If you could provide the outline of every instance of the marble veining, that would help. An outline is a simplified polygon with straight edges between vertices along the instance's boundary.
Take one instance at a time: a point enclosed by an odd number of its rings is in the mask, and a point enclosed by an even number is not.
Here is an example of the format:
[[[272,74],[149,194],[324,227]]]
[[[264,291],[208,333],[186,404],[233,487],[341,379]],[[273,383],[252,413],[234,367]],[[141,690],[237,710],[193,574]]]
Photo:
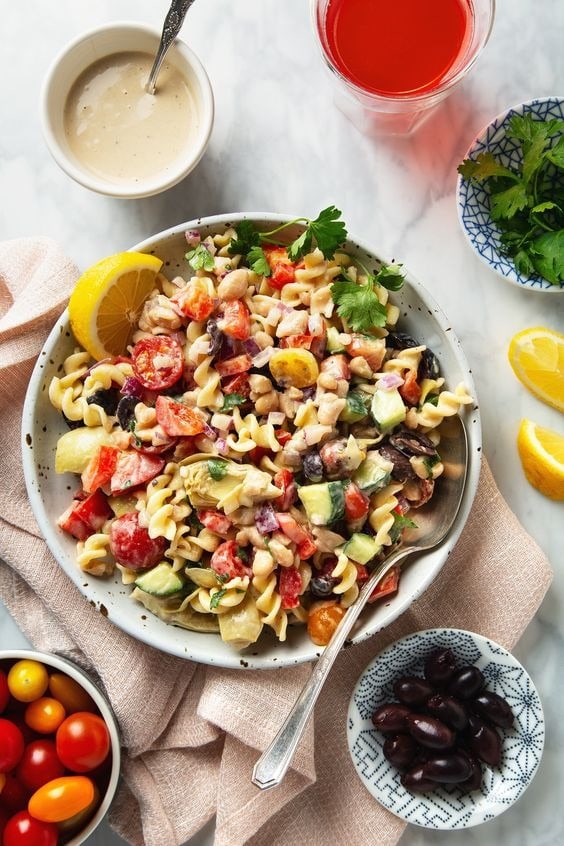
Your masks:
[[[524,482],[514,442],[522,416],[562,432],[562,416],[527,393],[517,382],[506,359],[510,336],[527,326],[546,325],[564,332],[564,297],[514,289],[483,266],[466,243],[456,218],[456,166],[480,130],[496,115],[514,104],[537,97],[562,94],[564,6],[559,0],[507,0],[498,2],[493,34],[473,72],[410,139],[373,139],[362,136],[333,105],[332,85],[319,56],[310,27],[308,5],[302,0],[219,0],[195,3],[187,17],[182,36],[197,53],[208,71],[216,98],[216,121],[208,151],[191,176],[164,195],[140,201],[119,201],[98,196],[73,183],[51,160],[41,136],[37,101],[44,73],[61,46],[88,28],[112,20],[134,19],[161,27],[169,0],[101,0],[90,4],[62,1],[29,0],[25,7],[7,2],[2,5],[3,46],[0,55],[0,101],[2,108],[0,151],[0,238],[42,234],[54,237],[81,267],[183,220],[234,210],[270,211],[313,215],[332,202],[342,209],[349,231],[387,257],[403,261],[439,302],[459,336],[474,373],[483,416],[485,451],[500,489],[519,518],[550,559],[557,574],[548,596],[514,652],[531,674],[544,704],[547,730],[546,751],[538,773],[524,797],[503,816],[475,829],[453,833],[407,828],[401,846],[559,846],[564,843],[561,769],[564,752],[564,724],[561,719],[564,679],[560,671],[564,660],[562,505],[545,499]],[[26,644],[4,608],[0,607],[0,643],[11,648]],[[115,846],[122,842],[103,825],[88,843],[92,846]],[[190,846],[210,846],[213,836],[209,827]]]

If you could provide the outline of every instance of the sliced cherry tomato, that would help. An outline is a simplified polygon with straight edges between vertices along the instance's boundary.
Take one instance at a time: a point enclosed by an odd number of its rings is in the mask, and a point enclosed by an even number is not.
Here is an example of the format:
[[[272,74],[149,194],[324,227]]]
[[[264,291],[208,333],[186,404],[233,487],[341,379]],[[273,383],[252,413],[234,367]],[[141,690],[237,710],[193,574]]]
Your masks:
[[[62,704],[56,699],[49,697],[41,697],[28,705],[26,709],[24,718],[27,725],[34,731],[40,734],[50,734],[55,732],[66,717],[66,713]]]
[[[206,283],[201,279],[194,277],[189,281],[187,285],[172,297],[172,302],[176,304],[181,313],[192,320],[200,322],[207,319],[211,314],[216,306],[214,300],[208,293]]]
[[[56,823],[70,818],[83,810],[91,804],[95,796],[94,784],[90,778],[80,775],[61,777],[48,782],[38,789],[30,798],[28,804],[28,812],[32,817],[45,823]]]
[[[96,455],[94,455],[81,475],[82,484],[84,489],[87,493],[92,493],[108,484],[115,470],[119,451],[111,446],[102,445]]]
[[[234,541],[226,541],[218,546],[211,558],[210,565],[217,575],[226,575],[231,579],[237,577],[242,577],[249,574],[249,569],[238,555],[238,544]]]
[[[352,521],[360,519],[364,517],[368,514],[370,502],[368,497],[362,493],[354,482],[350,482],[346,487],[344,492],[345,504],[345,515],[347,521]]]
[[[243,373],[251,369],[253,363],[251,356],[245,353],[245,354],[214,362],[214,366],[221,378],[232,376]]]
[[[404,383],[398,389],[401,396],[406,403],[411,406],[415,406],[418,405],[421,395],[421,388],[417,378],[417,371],[409,370],[404,377]]]
[[[291,439],[292,435],[285,430],[280,429],[275,431],[275,435],[279,443],[283,446]]]
[[[73,516],[79,519],[94,531],[99,531],[107,520],[113,513],[103,492],[99,489],[74,506]]]
[[[205,527],[219,536],[226,536],[231,528],[233,524],[230,518],[220,512],[209,510],[204,510],[197,513],[198,518]]]
[[[297,546],[298,555],[303,560],[312,556],[317,550],[317,546],[313,538],[307,529],[296,521],[291,515],[283,512],[277,512],[276,516],[279,522],[282,532],[294,542]]]
[[[10,669],[8,675],[8,685],[11,695],[20,702],[30,702],[42,696],[47,688],[48,682],[48,675],[44,665],[37,661],[26,659],[22,659],[14,664]]]
[[[70,677],[63,673],[53,673],[49,678],[49,690],[52,696],[60,702],[68,715],[78,711],[89,711],[94,712],[97,710],[94,701],[79,683]]]
[[[9,819],[5,825],[2,842],[3,846],[57,846],[58,840],[58,833],[57,826],[51,823],[46,823],[34,818],[28,811],[21,811]]]
[[[373,371],[378,371],[381,366],[385,353],[385,344],[381,339],[373,338],[360,334],[352,334],[350,343],[346,345],[347,351],[351,357],[362,357],[366,360]]]
[[[13,774],[6,774],[4,786],[0,795],[0,805],[8,810],[9,812],[14,814],[26,808],[30,792]]]
[[[139,512],[126,513],[112,522],[110,530],[110,549],[117,562],[128,569],[135,570],[147,569],[158,563],[164,554],[167,542],[164,537],[151,538],[147,529],[139,525]]]
[[[250,314],[248,308],[242,300],[231,300],[223,303],[223,311],[222,318],[218,322],[218,326],[224,334],[236,339],[243,340],[247,340],[250,335]]]
[[[10,698],[10,694],[8,686],[6,674],[0,669],[0,713],[2,713],[5,709],[8,704]]]
[[[365,565],[359,564],[355,562],[355,564],[357,571],[357,578],[356,580],[358,584],[362,584],[369,579],[369,573],[368,569]]]
[[[64,768],[57,755],[55,744],[52,740],[41,739],[30,742],[26,747],[17,769],[17,777],[21,784],[30,791],[34,791],[48,782],[64,775]]]
[[[11,720],[0,718],[0,773],[7,773],[14,769],[17,765],[24,751],[24,739],[21,731]]]
[[[263,247],[268,262],[271,269],[271,275],[268,279],[268,284],[276,290],[280,290],[287,284],[295,281],[295,273],[296,265],[290,261],[286,249],[282,247]]]
[[[289,470],[285,468],[278,471],[273,478],[274,485],[282,490],[282,495],[275,500],[275,505],[283,511],[287,511],[295,503],[297,496],[297,492],[293,473]],[[283,434],[281,431],[277,434]],[[280,438],[276,438],[280,441]]]
[[[342,380],[343,379],[347,381],[350,379],[350,370],[348,361],[345,355],[341,354],[335,354],[329,356],[322,361],[320,367],[321,372],[325,373],[338,380]]]
[[[400,574],[400,565],[394,565],[384,578],[381,583],[378,584],[368,600],[370,603],[380,599],[389,594],[395,593],[398,589]]]
[[[175,338],[164,335],[143,338],[135,344],[132,353],[132,362],[135,375],[144,387],[153,390],[162,390],[170,387],[178,381],[182,375],[184,367],[184,358],[182,346]]]
[[[60,516],[57,520],[57,524],[61,529],[69,534],[77,540],[84,540],[94,533],[94,529],[75,515],[75,508],[79,501],[75,499],[67,509]]]
[[[308,538],[297,545],[296,550],[300,560],[306,560],[314,555],[317,550],[317,546],[313,539]]]
[[[197,412],[185,405],[175,401],[169,397],[161,395],[157,398],[156,405],[156,410],[157,420],[164,430],[166,434],[173,437],[182,436],[193,436],[199,434],[204,431],[205,423],[202,417]]]
[[[281,597],[282,602],[281,606],[285,611],[299,606],[299,596],[302,589],[302,578],[298,570],[294,567],[284,567],[279,569],[278,589]]]
[[[222,385],[222,390],[225,395],[235,393],[248,398],[250,394],[250,387],[248,375],[244,373],[231,378]]]
[[[282,348],[302,348],[310,350],[314,339],[314,335],[301,334],[303,335],[291,335],[280,340],[279,347]]]
[[[263,457],[268,454],[272,454],[268,448],[257,446],[247,453],[249,463],[255,466],[258,466]]]
[[[105,722],[100,716],[89,712],[78,712],[66,718],[57,731],[56,740],[57,753],[63,765],[74,772],[83,773],[88,772],[101,765],[106,759],[110,751],[110,735]]]
[[[158,456],[150,455],[133,450],[119,452],[117,464],[110,483],[111,491],[113,495],[119,494],[150,481],[161,472],[166,462]]]

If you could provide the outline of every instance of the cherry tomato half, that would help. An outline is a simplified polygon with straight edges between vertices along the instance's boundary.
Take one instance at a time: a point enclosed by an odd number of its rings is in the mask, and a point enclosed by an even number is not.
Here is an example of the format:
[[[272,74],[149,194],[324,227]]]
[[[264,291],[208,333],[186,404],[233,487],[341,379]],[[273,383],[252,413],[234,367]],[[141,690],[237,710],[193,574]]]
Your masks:
[[[0,772],[3,773],[9,772],[16,767],[24,751],[24,739],[21,731],[12,721],[5,719],[0,719]]]
[[[116,561],[124,567],[133,570],[147,569],[158,563],[162,557],[166,548],[167,542],[164,537],[151,538],[147,528],[139,525],[139,512],[125,513],[113,521],[110,530],[110,549]]]
[[[48,823],[54,823],[69,819],[79,813],[90,805],[95,797],[94,783],[88,778],[84,776],[64,776],[46,783],[33,794],[28,803],[28,812],[36,819]]]
[[[62,673],[53,673],[49,679],[49,689],[52,696],[62,704],[67,714],[71,714],[80,711],[87,711],[96,712],[96,707],[95,702],[79,683],[70,677]]]
[[[40,734],[49,734],[54,733],[66,717],[66,713],[62,704],[56,699],[49,697],[41,697],[28,705],[25,712],[24,718],[26,723],[31,729]]]
[[[108,729],[104,721],[100,716],[85,712],[79,712],[68,717],[61,725],[57,731],[56,740],[56,748],[59,759],[67,769],[81,773],[87,772],[99,766],[106,758],[110,750],[110,738]]]
[[[48,676],[46,668],[40,663],[33,660],[24,659],[15,663],[10,669],[8,675],[8,685],[11,695],[20,702],[31,702],[40,697],[45,693],[48,683]]]
[[[134,374],[144,387],[153,390],[161,390],[170,387],[178,381],[182,375],[184,367],[184,360],[183,349],[177,339],[164,335],[143,338],[135,344],[131,354]]]
[[[8,685],[7,680],[6,674],[0,669],[0,713],[2,713],[5,709],[8,704],[10,697],[10,693]]]
[[[21,811],[7,821],[4,831],[2,840],[3,846],[57,846],[58,840],[58,831],[55,825],[34,819],[27,811]]]
[[[23,786],[31,791],[35,791],[48,782],[64,775],[64,768],[57,755],[55,744],[52,740],[40,739],[27,745],[16,771],[17,777]]]

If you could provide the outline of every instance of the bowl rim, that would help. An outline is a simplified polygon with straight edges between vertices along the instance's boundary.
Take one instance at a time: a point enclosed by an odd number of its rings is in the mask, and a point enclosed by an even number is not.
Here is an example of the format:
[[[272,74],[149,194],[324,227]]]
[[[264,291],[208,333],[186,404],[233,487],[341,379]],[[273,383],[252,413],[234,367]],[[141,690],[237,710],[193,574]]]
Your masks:
[[[538,771],[543,756],[546,739],[546,722],[542,701],[537,688],[527,670],[510,650],[488,636],[467,629],[455,627],[434,627],[427,629],[422,629],[406,634],[383,647],[366,665],[359,675],[352,691],[347,712],[347,744],[355,772],[372,797],[398,818],[423,828],[438,831],[460,830],[474,827],[498,816],[522,798]],[[353,732],[359,733],[353,722],[358,719],[355,699],[363,680],[373,669],[375,665],[391,651],[406,641],[416,638],[425,639],[446,635],[450,633],[471,637],[483,656],[485,644],[490,644],[503,659],[510,662],[515,668],[521,670],[536,697],[540,711],[539,724],[542,730],[542,741],[537,760],[529,775],[528,780],[522,791],[509,802],[499,807],[494,815],[467,821],[463,825],[437,826],[425,825],[410,817],[404,816],[381,802],[376,787],[361,775],[352,756],[352,745]],[[416,795],[417,800],[424,801],[425,794]],[[386,761],[386,769],[390,771],[394,768]]]
[[[466,487],[458,514],[452,530],[436,552],[441,554],[440,563],[428,569],[415,590],[407,596],[397,595],[381,622],[367,627],[352,638],[353,643],[359,643],[386,627],[409,607],[427,588],[438,575],[466,524],[477,489],[482,457],[482,441],[480,412],[472,373],[458,338],[445,314],[419,280],[407,271],[406,280],[424,305],[432,314],[461,370],[468,388],[476,402],[465,418],[469,447],[469,463]],[[181,658],[230,669],[278,669],[316,660],[320,649],[312,643],[307,653],[293,656],[291,660],[281,656],[274,660],[233,650],[219,661],[206,650],[207,641],[199,632],[201,644],[172,648],[164,635],[157,641],[141,626],[122,620],[111,607],[106,612],[111,622],[139,641]],[[60,562],[59,541],[45,510],[39,488],[34,452],[26,441],[26,432],[33,432],[35,403],[40,394],[44,378],[40,354],[28,385],[22,416],[22,460],[27,490],[33,512],[45,540],[55,559]],[[266,212],[238,212],[203,217],[177,224],[138,243],[129,250],[139,252],[156,252],[158,244],[183,234],[187,230],[200,227],[212,227],[236,223],[246,219],[275,224],[295,220],[299,216]],[[68,310],[65,310],[53,327],[43,347],[45,358],[50,358],[68,323]],[[349,234],[347,244],[374,257],[378,261],[387,261],[386,256]],[[78,568],[71,573],[60,563],[59,564],[83,595],[87,595],[82,586],[82,575]]]
[[[40,121],[45,142],[52,157],[62,170],[78,184],[101,195],[124,199],[138,199],[159,194],[175,186],[195,168],[203,156],[208,145],[214,124],[215,107],[213,91],[208,75],[200,59],[187,43],[178,37],[172,43],[196,77],[201,95],[201,129],[197,143],[188,159],[181,154],[177,167],[165,177],[152,177],[130,186],[126,184],[122,185],[97,177],[86,169],[80,168],[63,150],[53,129],[53,119],[49,103],[54,78],[62,62],[83,43],[109,32],[137,32],[154,36],[158,43],[162,34],[156,27],[137,21],[115,21],[94,27],[78,35],[62,47],[52,61],[44,77],[39,98]],[[119,52],[118,45],[108,55]],[[71,81],[72,86],[76,78]]]
[[[500,271],[476,246],[465,224],[464,214],[467,204],[470,183],[458,173],[455,192],[458,222],[467,242],[481,262],[500,278],[509,284],[519,289],[537,293],[549,293],[554,294],[564,291],[564,281],[558,285],[553,285],[540,276],[525,277],[518,273],[510,261],[506,261],[510,271],[506,274]],[[487,133],[494,124],[498,124],[498,131],[512,113],[521,114],[529,107],[545,103],[553,102],[562,103],[564,110],[564,96],[552,95],[553,96],[537,97],[515,104],[500,112],[479,130],[464,154],[463,159],[471,158],[478,144],[485,144],[485,137]]]
[[[79,846],[86,841],[106,815],[114,799],[119,781],[121,765],[120,730],[116,717],[105,695],[93,681],[85,670],[73,661],[60,655],[39,650],[27,649],[0,649],[0,661],[21,660],[36,660],[64,673],[72,678],[92,697],[102,716],[110,734],[112,765],[107,788],[98,809],[85,828],[67,841],[66,846]]]

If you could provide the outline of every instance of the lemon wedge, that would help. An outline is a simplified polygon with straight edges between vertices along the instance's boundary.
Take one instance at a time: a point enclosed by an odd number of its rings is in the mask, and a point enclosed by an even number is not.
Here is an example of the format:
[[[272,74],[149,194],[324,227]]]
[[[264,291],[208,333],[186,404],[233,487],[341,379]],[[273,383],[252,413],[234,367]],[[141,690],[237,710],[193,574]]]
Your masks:
[[[508,353],[510,363],[516,375],[528,390],[544,402],[564,412],[564,335],[544,327],[535,327],[518,332],[511,340]]]
[[[564,500],[564,435],[539,426],[531,420],[523,419],[520,426],[517,440],[518,450],[526,477],[530,484],[546,496],[554,500]]]
[[[103,259],[85,271],[76,284],[69,301],[69,315],[72,330],[79,344],[97,360],[112,356],[123,355],[138,321],[145,301],[155,286],[155,278],[163,263],[155,256],[134,252],[123,252]]]

